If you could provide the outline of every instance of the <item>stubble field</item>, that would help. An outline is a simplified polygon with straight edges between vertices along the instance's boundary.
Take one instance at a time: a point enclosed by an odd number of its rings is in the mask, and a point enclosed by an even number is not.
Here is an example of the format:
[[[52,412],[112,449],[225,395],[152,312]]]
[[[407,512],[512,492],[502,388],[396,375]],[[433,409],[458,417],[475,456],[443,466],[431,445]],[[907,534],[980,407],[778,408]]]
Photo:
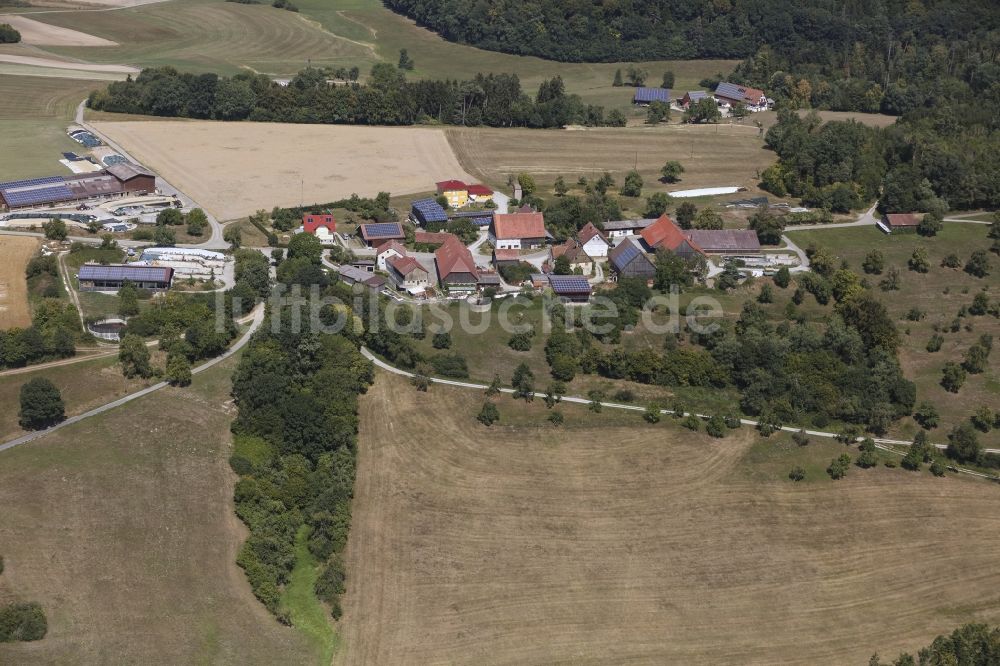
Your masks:
[[[718,441],[663,423],[649,427],[637,415],[587,412],[583,407],[565,406],[566,426],[556,430],[545,421],[545,406],[499,399],[502,423],[488,430],[474,421],[483,396],[435,385],[424,395],[399,378],[381,375],[363,401],[356,500],[347,554],[349,577],[339,663],[458,663],[523,664],[544,663],[827,664],[864,663],[875,650],[887,656],[914,649],[961,622],[1000,620],[998,486],[959,478],[938,479],[893,469],[852,470],[844,481],[832,482],[820,470],[841,445],[830,442],[795,448],[774,439],[759,445],[748,429]],[[793,461],[809,455],[824,459],[802,485],[783,478]]]
[[[38,249],[39,241],[35,238],[5,236],[0,238],[0,330],[16,327],[25,327],[31,324],[31,317],[28,300],[25,268],[28,262]]]
[[[774,153],[766,150],[756,128],[748,125],[672,125],[653,128],[557,130],[458,128],[448,129],[448,137],[459,159],[467,170],[484,180],[499,185],[506,184],[508,174],[531,173],[541,187],[550,186],[561,174],[569,185],[575,183],[580,176],[593,178],[608,170],[621,185],[626,171],[636,168],[644,180],[643,195],[656,190],[664,191],[719,186],[743,186],[757,193],[758,174],[776,160]],[[681,182],[667,186],[658,181],[661,167],[669,160],[679,160],[685,168]]]
[[[436,129],[266,123],[231,123],[207,121],[154,121],[146,122],[99,122],[94,125],[140,160],[222,220],[240,218],[261,209],[338,200],[352,195],[373,196],[382,190],[397,194],[424,192],[438,180],[467,177],[451,149],[443,131]]]
[[[228,401],[233,359],[198,375],[190,388],[164,390],[0,454],[0,552],[5,558],[5,572],[0,578],[0,598],[40,601],[48,617],[49,631],[44,641],[0,645],[0,664],[126,663],[145,664],[317,664],[318,651],[300,631],[280,625],[251,594],[243,573],[235,564],[236,552],[246,533],[231,507],[234,475],[227,464],[233,408]]]

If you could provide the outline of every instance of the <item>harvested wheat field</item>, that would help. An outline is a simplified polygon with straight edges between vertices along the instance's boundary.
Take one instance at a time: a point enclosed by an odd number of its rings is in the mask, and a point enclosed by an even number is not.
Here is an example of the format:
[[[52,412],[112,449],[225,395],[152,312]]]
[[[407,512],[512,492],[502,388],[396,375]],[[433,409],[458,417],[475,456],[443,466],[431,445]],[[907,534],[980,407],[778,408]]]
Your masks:
[[[232,508],[234,475],[228,465],[231,420],[235,413],[229,402],[230,377],[237,361],[230,359],[197,376],[190,388],[166,389],[45,436],[26,445],[0,453],[0,545],[6,568],[0,579],[0,603],[10,599],[39,601],[48,617],[49,632],[43,641],[28,643],[0,643],[0,664],[316,664],[319,654],[300,631],[280,625],[253,596],[242,570],[235,563],[236,553],[246,534]]]
[[[52,25],[26,17],[11,14],[4,16],[4,22],[8,23],[20,32],[24,44],[41,46],[106,47],[117,46],[116,42],[68,28]]]
[[[581,176],[592,178],[609,171],[621,183],[627,171],[637,168],[644,180],[646,189],[672,190],[722,186],[743,186],[755,191],[759,173],[777,159],[774,153],[765,149],[757,128],[747,125],[675,125],[648,127],[557,130],[458,128],[448,130],[448,135],[458,157],[467,170],[484,180],[499,185],[506,183],[508,174],[531,173],[541,185],[551,185],[560,174],[571,184]],[[681,182],[668,187],[657,182],[661,168],[667,160],[679,160],[685,168]]]
[[[31,324],[31,318],[28,300],[25,268],[28,262],[38,250],[39,242],[37,238],[27,237],[3,236],[0,239],[0,330],[15,327],[25,327]]]
[[[886,468],[854,469],[840,482],[821,474],[797,485],[784,478],[788,468],[768,475],[754,433],[746,429],[716,440],[669,424],[647,425],[638,415],[566,405],[564,427],[549,426],[544,405],[497,399],[503,421],[489,429],[474,421],[483,395],[435,385],[424,395],[403,380],[381,374],[363,401],[356,498],[347,554],[348,583],[339,660],[343,663],[609,664],[861,664],[875,651],[894,656],[903,649],[912,651],[964,621],[1000,621],[1000,487],[971,479],[935,477]],[[839,444],[831,442],[802,449],[827,461]]]
[[[352,195],[373,196],[380,191],[402,194],[428,191],[437,180],[466,177],[441,130],[436,129],[207,121],[154,121],[146,122],[97,122],[95,127],[222,220],[233,219],[272,207],[334,201]]]

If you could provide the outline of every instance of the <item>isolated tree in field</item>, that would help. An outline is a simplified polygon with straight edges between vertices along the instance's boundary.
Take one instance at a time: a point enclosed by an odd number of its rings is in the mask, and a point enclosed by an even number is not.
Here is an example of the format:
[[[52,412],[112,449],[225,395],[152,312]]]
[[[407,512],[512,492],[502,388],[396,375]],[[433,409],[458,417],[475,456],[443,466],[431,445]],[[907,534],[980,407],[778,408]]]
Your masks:
[[[675,81],[675,76],[673,71],[667,69],[663,74],[661,87],[668,89],[673,88]]]
[[[660,170],[661,177],[661,181],[667,183],[675,183],[680,180],[680,176],[685,170],[683,166],[679,161],[672,160],[666,162]],[[693,208],[695,206],[689,202],[685,202]],[[692,211],[692,218],[695,211]]]
[[[643,415],[644,420],[648,423],[655,424],[659,422],[661,418],[661,406],[656,403],[650,403],[647,407]]]
[[[126,334],[119,344],[119,361],[122,367],[123,375],[128,378],[140,377],[145,378],[152,376],[153,372],[150,362],[151,355],[149,349],[138,335],[132,334]]]
[[[925,214],[922,220],[918,225],[916,230],[919,235],[927,237],[932,237],[937,235],[941,230],[943,226],[943,217],[938,211],[933,211]]]
[[[993,411],[989,406],[983,405],[978,408],[970,417],[970,421],[975,428],[980,431],[985,433],[990,431],[998,421],[998,414]]]
[[[622,196],[637,197],[641,195],[643,184],[643,180],[638,172],[639,171],[631,170],[626,174],[623,185],[620,192]]]
[[[613,80],[613,87],[621,87],[624,85],[623,80],[622,71],[619,67],[615,72]]]
[[[398,69],[409,71],[414,69],[415,64],[412,58],[408,55],[408,51],[404,48],[399,50]]]
[[[182,354],[169,354],[166,364],[166,374],[165,378],[168,383],[175,386],[186,386],[190,384],[192,380],[192,368],[190,360]]]
[[[548,414],[547,420],[554,425],[558,426],[564,424],[564,416],[561,411],[554,409]]]
[[[709,418],[706,424],[706,433],[711,436],[717,438],[725,437],[728,430],[724,419],[721,415],[717,414]]]
[[[790,271],[787,266],[783,266],[774,274],[773,279],[775,285],[783,289],[787,288],[789,286],[791,279]]]
[[[43,377],[36,377],[22,385],[20,391],[20,402],[19,423],[22,428],[29,430],[37,430],[49,427],[65,419],[65,407],[59,390],[51,381]]]
[[[791,480],[797,482],[802,480],[806,478],[806,473],[804,469],[800,466],[796,466],[789,471],[788,478]]]
[[[919,273],[926,273],[929,271],[930,265],[926,248],[921,247],[914,250],[908,262],[909,269]]]
[[[21,41],[21,34],[8,23],[0,23],[0,44],[9,43],[17,43]]]
[[[971,424],[963,423],[954,428],[948,435],[949,442],[945,452],[948,457],[962,463],[978,461],[982,452],[977,435]]]
[[[644,70],[635,66],[628,66],[626,77],[630,86],[636,87],[640,87],[644,86],[648,73]]]
[[[923,429],[928,430],[938,427],[939,423],[939,414],[935,406],[931,402],[923,401],[917,407],[913,414],[914,419]]]
[[[965,272],[976,277],[982,278],[989,275],[990,265],[990,261],[987,253],[982,250],[977,250],[971,255],[964,268]]]
[[[832,479],[837,480],[842,478],[846,475],[851,463],[850,455],[845,453],[832,460],[826,471]]]
[[[50,240],[56,240],[61,241],[66,239],[68,235],[67,227],[64,221],[59,218],[53,218],[42,224],[42,226],[45,237]]]
[[[947,391],[953,393],[958,393],[965,381],[966,377],[966,371],[961,365],[951,362],[945,364],[942,373],[941,386]]]
[[[971,374],[979,374],[985,371],[988,367],[988,358],[990,353],[990,349],[980,341],[968,348],[965,353],[961,367],[963,370]]]
[[[533,383],[534,375],[526,363],[521,363],[516,368],[512,376],[513,398],[522,398],[528,402],[533,401]]]
[[[949,253],[949,254],[942,258],[940,265],[942,267],[955,269],[956,268],[960,268],[962,265],[961,261],[957,254],[953,253]]]
[[[762,304],[768,304],[773,302],[774,294],[771,284],[765,282],[762,285],[756,301]]]
[[[986,314],[989,308],[989,297],[985,291],[980,291],[974,296],[972,304],[969,307],[969,314],[976,316],[981,316]]]
[[[604,172],[595,183],[595,188],[601,195],[605,195],[611,187],[615,186],[615,181],[612,175],[608,172]]]
[[[492,397],[500,394],[502,385],[501,380],[499,374],[495,374],[493,379],[490,384],[485,391],[485,395],[488,397]]]
[[[657,218],[668,210],[673,201],[669,194],[662,192],[655,192],[647,198],[645,214],[647,218]]]
[[[885,262],[883,253],[877,249],[871,249],[866,255],[862,263],[862,267],[865,273],[870,274],[881,274],[884,268]]]
[[[557,177],[557,178],[554,184],[554,191],[557,196],[562,197],[567,193],[569,189],[562,175]]]
[[[123,317],[128,317],[133,316],[139,313],[138,291],[134,284],[130,280],[125,280],[119,290],[118,295],[118,314]]]
[[[500,415],[497,406],[491,401],[487,400],[483,405],[476,419],[485,426],[490,426],[494,423],[500,420]]]

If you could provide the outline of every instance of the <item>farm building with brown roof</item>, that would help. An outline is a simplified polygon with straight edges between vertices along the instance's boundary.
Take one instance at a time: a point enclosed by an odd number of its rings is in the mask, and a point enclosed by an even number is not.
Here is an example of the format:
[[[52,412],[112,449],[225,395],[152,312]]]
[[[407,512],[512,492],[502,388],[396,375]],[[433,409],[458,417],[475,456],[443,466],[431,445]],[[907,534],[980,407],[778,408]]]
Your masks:
[[[706,253],[713,254],[741,255],[746,254],[760,254],[761,248],[759,240],[755,231],[747,229],[724,229],[722,230],[689,230],[684,233],[694,244]]]
[[[519,212],[506,214],[495,214],[489,230],[489,238],[496,249],[517,249],[539,247],[545,243],[547,236],[544,224],[544,218],[542,214],[537,212]]]
[[[921,217],[914,213],[892,213],[884,215],[884,223],[890,233],[897,231],[915,231],[921,221]]]
[[[471,253],[468,249],[457,237],[452,237],[434,252],[439,281],[441,286],[451,291],[474,291],[478,284],[478,271]]]

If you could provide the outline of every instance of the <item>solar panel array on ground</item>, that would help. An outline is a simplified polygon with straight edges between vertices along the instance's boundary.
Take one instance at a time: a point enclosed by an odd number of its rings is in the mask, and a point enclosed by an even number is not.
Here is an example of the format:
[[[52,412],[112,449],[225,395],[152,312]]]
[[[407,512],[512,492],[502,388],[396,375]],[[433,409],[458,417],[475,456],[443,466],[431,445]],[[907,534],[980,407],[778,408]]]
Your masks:
[[[572,293],[576,294],[583,293],[589,293],[591,290],[591,286],[586,278],[579,276],[566,276],[550,275],[549,279],[551,287],[556,294]]]
[[[120,281],[126,279],[139,282],[169,282],[172,268],[145,266],[113,265],[97,265],[85,264],[79,269],[78,280]]]
[[[434,222],[446,222],[448,218],[444,209],[433,199],[427,198],[412,202],[411,208],[415,216],[423,223]]]
[[[388,238],[397,237],[402,235],[402,227],[397,223],[373,223],[361,225],[364,235],[369,238]]]
[[[670,97],[670,90],[663,88],[642,87],[635,90],[634,98],[634,102],[643,103],[650,103],[656,101],[667,103]]]

